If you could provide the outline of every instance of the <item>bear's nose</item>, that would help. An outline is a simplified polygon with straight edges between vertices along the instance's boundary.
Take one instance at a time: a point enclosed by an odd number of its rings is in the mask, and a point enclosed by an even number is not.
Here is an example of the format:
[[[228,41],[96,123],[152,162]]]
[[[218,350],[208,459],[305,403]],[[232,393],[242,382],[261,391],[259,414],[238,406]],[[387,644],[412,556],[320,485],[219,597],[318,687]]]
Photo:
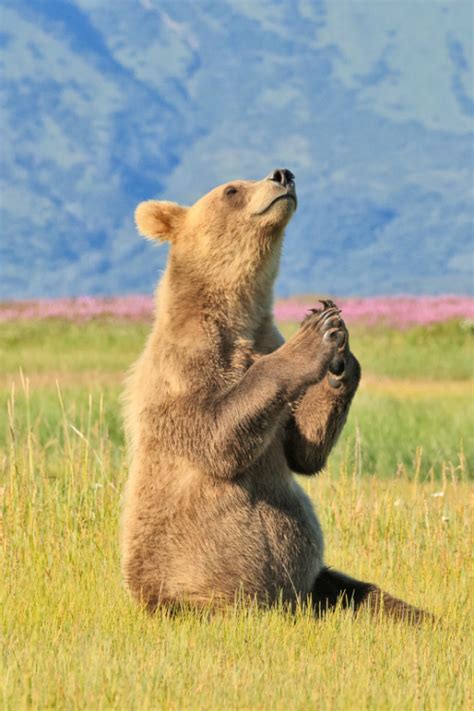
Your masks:
[[[295,176],[290,170],[286,169],[279,168],[271,172],[267,177],[268,180],[274,181],[285,187],[289,186],[294,184]]]

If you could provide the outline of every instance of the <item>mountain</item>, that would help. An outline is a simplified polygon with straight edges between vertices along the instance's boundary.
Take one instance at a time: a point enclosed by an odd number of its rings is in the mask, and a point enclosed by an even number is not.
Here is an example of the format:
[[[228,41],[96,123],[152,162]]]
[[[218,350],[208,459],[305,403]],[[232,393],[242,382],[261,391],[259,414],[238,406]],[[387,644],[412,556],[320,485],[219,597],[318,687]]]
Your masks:
[[[473,131],[472,3],[412,0],[366,2],[299,0],[119,0],[3,0],[0,12],[2,63],[0,262],[0,299],[149,292],[166,260],[166,248],[155,248],[137,237],[133,224],[133,207],[142,199],[156,197],[190,203],[216,184],[236,178],[261,178],[276,166],[288,167],[296,174],[300,208],[288,229],[277,292],[283,296],[295,293],[326,292],[343,295],[469,293],[473,291],[472,225]]]

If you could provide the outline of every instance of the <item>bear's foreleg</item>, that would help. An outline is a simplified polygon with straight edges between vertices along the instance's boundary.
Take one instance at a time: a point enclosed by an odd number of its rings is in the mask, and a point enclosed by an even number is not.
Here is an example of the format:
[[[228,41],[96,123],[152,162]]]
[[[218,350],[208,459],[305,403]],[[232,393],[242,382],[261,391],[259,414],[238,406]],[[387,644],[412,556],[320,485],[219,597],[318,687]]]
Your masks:
[[[360,367],[355,357],[348,351],[344,357],[344,369],[337,377],[331,373],[320,383],[310,386],[305,392],[292,406],[292,411],[285,427],[285,454],[290,468],[296,473],[309,475],[317,473],[325,466],[327,458],[345,423],[351,403],[360,379]]]
[[[329,365],[339,353],[340,346],[346,339],[338,309],[332,303],[321,310],[312,312],[295,335],[286,343],[253,363],[239,380],[231,388],[203,400],[191,397],[180,402],[175,401],[172,408],[164,406],[148,416],[152,437],[159,433],[159,446],[168,446],[176,453],[194,462],[213,476],[221,478],[232,478],[244,470],[263,454],[287,416],[289,403],[298,399],[300,394],[310,386],[326,378]]]

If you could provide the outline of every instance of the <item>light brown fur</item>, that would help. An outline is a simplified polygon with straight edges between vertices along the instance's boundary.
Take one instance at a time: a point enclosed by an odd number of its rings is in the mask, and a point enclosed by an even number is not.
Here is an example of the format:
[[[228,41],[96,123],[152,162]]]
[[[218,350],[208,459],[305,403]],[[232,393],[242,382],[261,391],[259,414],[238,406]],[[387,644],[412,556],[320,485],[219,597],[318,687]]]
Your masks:
[[[157,290],[155,322],[146,346],[127,383],[125,417],[130,453],[130,473],[125,493],[122,526],[122,563],[125,582],[134,596],[153,610],[158,604],[230,602],[243,593],[267,604],[280,599],[291,604],[313,595],[316,605],[318,575],[332,576],[324,565],[323,539],[316,513],[291,471],[310,474],[320,470],[341,430],[360,377],[360,369],[349,349],[347,332],[337,309],[330,303],[308,317],[296,335],[285,344],[272,319],[273,284],[278,270],[283,232],[297,204],[293,186],[271,179],[237,182],[218,187],[189,208],[157,201],[143,202],[136,210],[137,229],[150,238],[171,241],[168,265]],[[330,375],[331,363],[339,376]],[[324,594],[319,603],[332,597]]]

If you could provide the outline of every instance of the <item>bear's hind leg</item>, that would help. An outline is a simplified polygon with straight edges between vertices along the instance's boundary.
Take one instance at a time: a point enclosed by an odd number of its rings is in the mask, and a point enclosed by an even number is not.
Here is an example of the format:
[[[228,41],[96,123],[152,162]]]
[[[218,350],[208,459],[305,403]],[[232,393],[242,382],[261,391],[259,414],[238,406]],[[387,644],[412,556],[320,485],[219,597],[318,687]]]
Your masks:
[[[375,587],[369,583],[358,581],[344,574],[324,566],[314,582],[311,595],[311,599],[315,612],[319,616],[340,604],[342,608],[353,607],[356,611],[360,606],[368,597]]]
[[[432,615],[384,592],[374,584],[357,580],[341,572],[326,567],[321,570],[314,583],[311,595],[311,601],[316,614],[320,616],[340,603],[342,609],[351,608],[356,612],[364,606],[368,607],[373,614],[377,615],[382,614],[397,620],[401,620],[414,624],[418,624],[425,620],[434,620]]]

